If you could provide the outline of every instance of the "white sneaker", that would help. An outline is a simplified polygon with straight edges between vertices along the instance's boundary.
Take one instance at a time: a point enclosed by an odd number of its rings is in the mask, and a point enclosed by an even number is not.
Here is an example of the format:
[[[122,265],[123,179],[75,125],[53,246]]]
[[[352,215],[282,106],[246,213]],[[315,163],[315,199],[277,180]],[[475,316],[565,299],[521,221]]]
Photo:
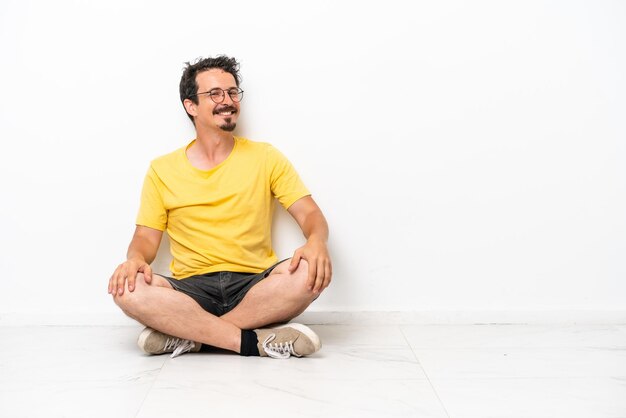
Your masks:
[[[187,352],[199,352],[203,344],[171,336],[160,332],[151,328],[146,327],[138,337],[138,346],[145,354],[157,355],[167,353],[172,353],[171,358],[174,358]]]
[[[253,330],[257,335],[258,343],[257,347],[261,356],[267,356],[272,358],[285,359],[291,356],[300,357],[310,355],[318,351],[321,347],[321,341],[315,332],[308,327],[304,325],[296,323],[291,323],[280,327]]]

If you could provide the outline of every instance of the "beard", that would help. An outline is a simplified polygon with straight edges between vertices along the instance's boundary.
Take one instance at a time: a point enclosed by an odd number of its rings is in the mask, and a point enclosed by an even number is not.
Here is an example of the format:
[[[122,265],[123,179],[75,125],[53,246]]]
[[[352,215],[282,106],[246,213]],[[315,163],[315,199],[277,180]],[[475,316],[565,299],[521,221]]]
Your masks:
[[[232,132],[235,128],[236,127],[236,123],[232,121],[232,117],[226,117],[224,120],[224,124],[217,126],[222,130],[228,132]],[[230,111],[237,112],[237,109],[233,106],[227,106],[229,105],[221,107],[215,109],[213,113],[215,114],[219,114],[221,112],[226,111]]]
[[[225,124],[219,126],[220,129],[227,132],[233,132],[236,127],[236,123],[231,122],[230,119],[226,119]]]

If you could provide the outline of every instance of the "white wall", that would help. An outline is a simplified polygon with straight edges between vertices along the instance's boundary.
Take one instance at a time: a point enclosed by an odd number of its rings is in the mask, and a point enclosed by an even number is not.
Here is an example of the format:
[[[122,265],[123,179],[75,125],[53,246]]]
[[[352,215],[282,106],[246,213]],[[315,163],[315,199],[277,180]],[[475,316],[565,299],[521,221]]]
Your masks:
[[[179,102],[177,88],[184,61],[225,52],[240,59],[245,93],[240,134],[272,143],[291,159],[329,219],[335,270],[333,286],[317,301],[314,310],[397,311],[428,310],[624,310],[626,286],[626,126],[626,5],[620,1],[490,2],[303,2],[279,1],[197,2],[4,0],[0,5],[0,171],[2,231],[0,237],[0,318],[24,314],[118,314],[106,291],[108,277],[123,258],[132,233],[142,179],[150,159],[188,143],[194,132]],[[280,257],[288,257],[303,241],[296,224],[282,212],[276,217],[275,246]]]

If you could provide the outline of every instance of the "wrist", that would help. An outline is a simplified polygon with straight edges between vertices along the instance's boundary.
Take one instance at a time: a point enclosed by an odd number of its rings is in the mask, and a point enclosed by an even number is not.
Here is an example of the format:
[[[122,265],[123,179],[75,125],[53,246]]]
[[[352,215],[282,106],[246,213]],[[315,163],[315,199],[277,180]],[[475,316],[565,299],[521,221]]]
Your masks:
[[[138,255],[131,255],[127,257],[127,261],[130,262],[134,262],[140,264],[140,265],[147,264],[146,260],[142,256]]]
[[[317,235],[310,235],[307,240],[307,242],[318,243],[326,244],[327,242],[327,238]]]

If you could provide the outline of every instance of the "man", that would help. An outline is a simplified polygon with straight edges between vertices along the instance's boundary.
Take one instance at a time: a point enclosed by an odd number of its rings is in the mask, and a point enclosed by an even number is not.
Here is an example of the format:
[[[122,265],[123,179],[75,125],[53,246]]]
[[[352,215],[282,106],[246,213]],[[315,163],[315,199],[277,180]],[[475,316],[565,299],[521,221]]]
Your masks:
[[[327,247],[328,227],[324,216],[288,160],[271,145],[233,136],[239,114],[243,92],[240,88],[239,65],[234,58],[220,56],[187,63],[180,82],[180,99],[196,130],[196,139],[184,147],[152,161],[144,182],[135,232],[127,252],[127,260],[118,266],[109,281],[108,290],[117,305],[129,316],[148,327],[139,335],[138,345],[148,354],[173,353],[172,357],[189,351],[198,352],[203,344],[235,351],[245,356],[257,355],[278,358],[310,355],[321,348],[319,337],[309,328],[300,324],[289,324],[272,328],[264,328],[271,324],[287,322],[304,311],[330,283],[332,274],[331,262]],[[292,258],[279,263],[271,246],[271,222],[275,197],[295,218],[307,240],[305,245],[296,250]],[[172,278],[154,274],[150,266],[155,257],[165,229],[170,237],[173,260],[171,264]]]

